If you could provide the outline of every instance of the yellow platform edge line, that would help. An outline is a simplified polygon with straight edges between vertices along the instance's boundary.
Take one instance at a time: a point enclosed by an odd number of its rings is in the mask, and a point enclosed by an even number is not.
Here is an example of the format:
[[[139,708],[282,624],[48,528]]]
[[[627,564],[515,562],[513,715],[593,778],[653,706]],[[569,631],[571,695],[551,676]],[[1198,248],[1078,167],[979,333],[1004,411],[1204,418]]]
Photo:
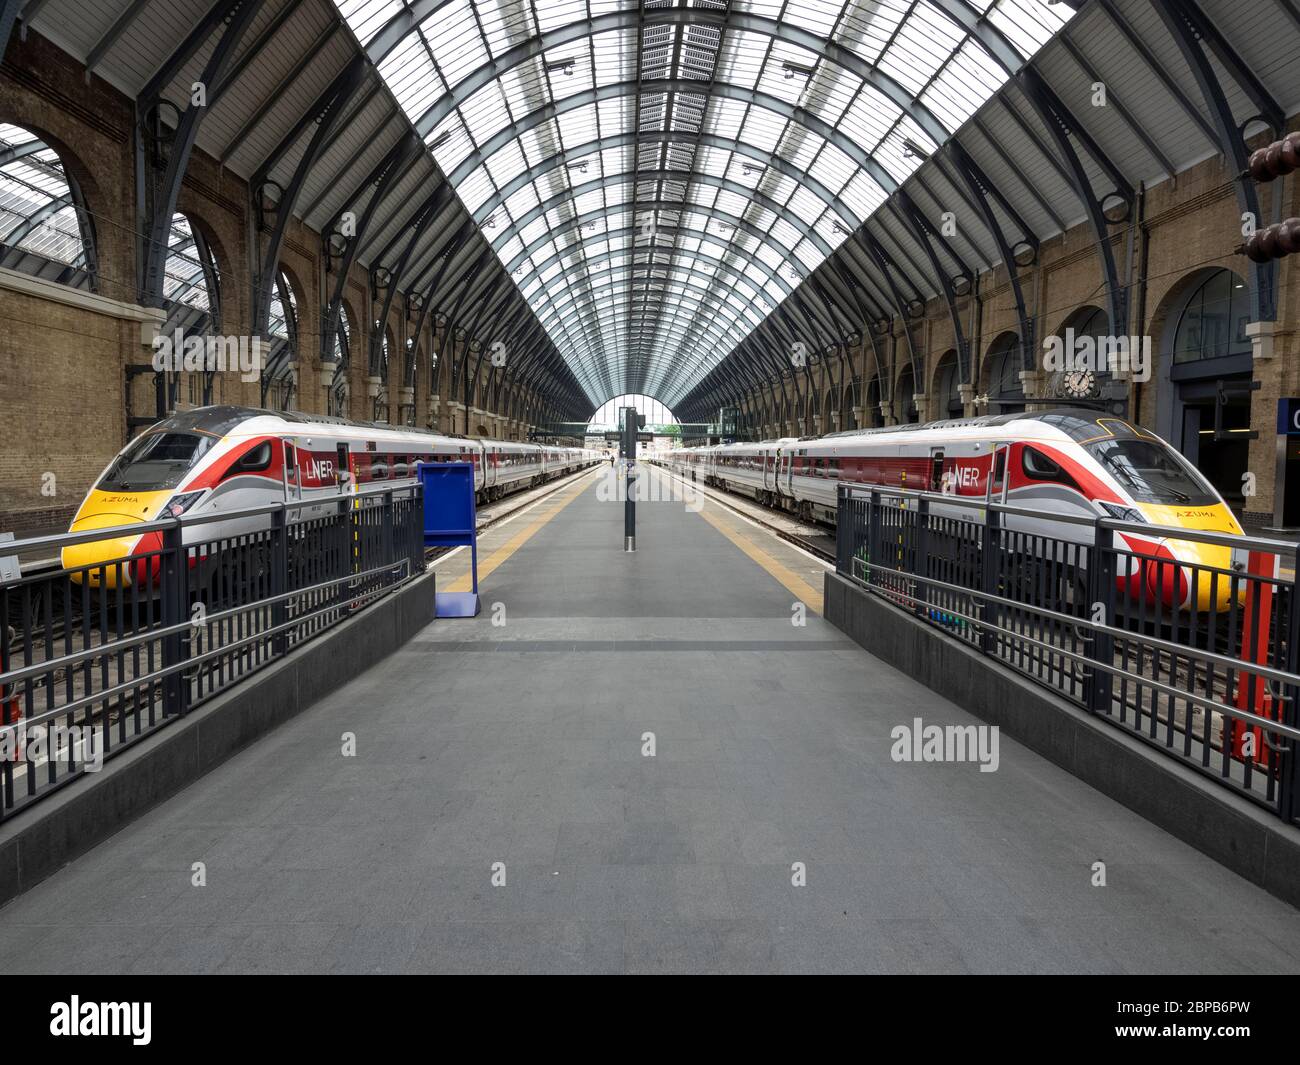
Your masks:
[[[709,512],[711,506],[729,516],[730,512],[706,497],[705,505],[698,514],[789,591],[811,611],[822,616],[824,603],[822,590],[816,588],[794,572],[733,529],[722,519]]]
[[[567,491],[543,500],[539,510],[539,516],[530,521],[521,528],[504,544],[480,564],[478,575],[480,583],[496,569],[511,557],[537,532],[548,523],[570,503],[590,487],[585,477]],[[450,587],[443,590],[450,592],[468,592],[472,590],[472,575],[467,573],[453,581]]]

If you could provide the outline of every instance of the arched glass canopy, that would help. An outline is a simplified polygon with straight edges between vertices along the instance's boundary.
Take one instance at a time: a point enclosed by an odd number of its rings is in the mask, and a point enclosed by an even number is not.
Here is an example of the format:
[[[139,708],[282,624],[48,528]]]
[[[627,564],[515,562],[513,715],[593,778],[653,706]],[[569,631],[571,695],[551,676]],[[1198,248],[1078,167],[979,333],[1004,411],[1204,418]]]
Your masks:
[[[339,0],[340,11],[594,404],[623,392],[647,393],[674,405],[782,302],[1005,82],[1008,68],[1033,55],[1074,14],[1071,6],[1035,0],[746,0],[678,0],[654,5],[616,0],[481,0]],[[980,24],[993,27],[1018,55],[992,55]]]
[[[645,416],[647,425],[667,426],[678,424],[678,419],[671,410],[659,401],[647,395],[638,395],[626,394],[612,398],[602,405],[589,419],[588,432],[611,430],[617,430],[620,425],[620,417],[623,407],[633,407],[640,414]]]

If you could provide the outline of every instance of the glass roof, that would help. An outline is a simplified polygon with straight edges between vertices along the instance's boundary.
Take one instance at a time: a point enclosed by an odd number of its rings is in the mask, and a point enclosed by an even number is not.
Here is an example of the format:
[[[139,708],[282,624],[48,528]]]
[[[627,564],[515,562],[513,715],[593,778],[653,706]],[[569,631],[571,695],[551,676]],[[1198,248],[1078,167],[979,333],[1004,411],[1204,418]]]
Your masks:
[[[1074,14],[1068,6],[1043,0],[699,0],[545,0],[338,0],[339,9],[595,405],[624,391],[649,394],[674,405],[786,297],[1004,83],[1007,73],[965,28],[980,17],[997,28],[1027,60]]]

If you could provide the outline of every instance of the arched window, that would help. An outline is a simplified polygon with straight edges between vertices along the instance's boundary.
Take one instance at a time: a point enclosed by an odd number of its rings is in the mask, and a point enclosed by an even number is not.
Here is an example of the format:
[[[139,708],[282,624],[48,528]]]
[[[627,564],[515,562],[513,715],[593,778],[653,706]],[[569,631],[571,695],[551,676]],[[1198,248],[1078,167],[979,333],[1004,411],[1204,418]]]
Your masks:
[[[860,377],[854,376],[843,392],[841,410],[841,429],[847,430],[859,428],[855,409],[860,405],[861,387]]]
[[[938,404],[936,409],[940,418],[961,418],[965,413],[958,388],[959,384],[959,370],[956,350],[948,352],[941,358],[934,377],[934,386]]]
[[[94,227],[74,178],[67,174],[58,153],[25,128],[0,122],[0,266],[86,290],[96,290],[96,269]]]
[[[405,344],[406,351],[404,365],[403,392],[402,390],[403,401],[400,405],[400,422],[407,426],[414,426],[416,410],[413,387],[416,379],[416,360],[418,356],[415,337],[407,337]],[[409,394],[405,391],[406,387],[411,389]]]
[[[349,390],[348,384],[353,336],[353,324],[345,303],[340,309],[338,328],[335,330],[334,349],[335,369],[329,395],[329,414],[339,417],[346,417],[347,413]]]
[[[878,376],[871,378],[867,388],[866,399],[864,405],[864,423],[862,428],[878,428],[883,424],[880,406],[881,402],[881,393],[880,380]]]
[[[986,357],[987,372],[986,376],[989,412],[995,414],[1024,412],[1026,403],[1023,388],[1019,375],[1023,367],[1019,338],[1013,333],[1004,333],[994,341]]]
[[[262,376],[262,405],[269,409],[292,410],[294,385],[293,375],[298,359],[298,344],[299,330],[296,300],[292,287],[283,270],[277,270],[269,311],[269,325],[270,343]]]
[[[165,335],[174,335],[178,329],[185,337],[213,338],[221,333],[220,278],[215,258],[207,242],[184,214],[173,214],[169,235],[168,253],[164,266],[163,294],[167,318],[161,329]],[[206,406],[222,400],[229,374],[238,372],[238,366],[218,367],[215,358],[207,359],[203,369],[185,373],[183,395],[191,406]],[[179,374],[169,383],[173,404],[181,391]],[[205,352],[217,353],[211,344],[206,344]],[[229,354],[223,344],[222,353],[228,359]]]
[[[380,323],[376,320],[374,324],[374,331],[381,336],[379,347],[375,374],[379,379],[378,391],[373,399],[371,416],[374,421],[387,422],[389,418],[389,395],[390,369],[393,343],[391,333],[388,329],[380,329]]]
[[[915,401],[916,390],[913,370],[910,364],[904,368],[897,381],[894,399],[894,407],[895,419],[900,423],[916,423],[920,421],[920,414]]]
[[[1175,333],[1173,359],[1175,364],[1250,353],[1251,343],[1245,331],[1251,312],[1250,296],[1243,280],[1227,269],[1214,272],[1193,292],[1182,313]]]
[[[1109,314],[1100,307],[1089,305],[1076,309],[1066,320],[1059,330],[1064,350],[1074,354],[1087,350],[1079,345],[1085,337],[1094,340],[1092,359],[1087,365],[1072,364],[1050,375],[1049,393],[1072,405],[1103,409],[1120,416],[1127,415],[1128,389],[1124,383],[1115,381],[1111,366],[1112,358],[1124,353],[1115,346],[1116,339],[1112,334]]]

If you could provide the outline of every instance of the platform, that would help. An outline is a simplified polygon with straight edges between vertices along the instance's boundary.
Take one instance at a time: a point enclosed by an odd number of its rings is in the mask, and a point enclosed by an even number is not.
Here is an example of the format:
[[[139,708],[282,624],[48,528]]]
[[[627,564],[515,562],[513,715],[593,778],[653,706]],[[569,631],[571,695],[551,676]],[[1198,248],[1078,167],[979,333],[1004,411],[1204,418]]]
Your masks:
[[[996,773],[971,765],[892,762],[890,729],[901,723],[977,723],[917,682],[867,655],[818,617],[821,563],[711,501],[697,514],[678,501],[639,505],[637,553],[622,551],[623,505],[600,498],[604,467],[488,531],[480,543],[481,616],[434,623],[401,650],[6,907],[0,918],[0,951],[11,971],[898,972],[1291,972],[1300,966],[1300,914],[1005,737]],[[464,558],[453,554],[439,563],[439,586],[454,587]],[[1107,887],[1091,886],[1095,862],[1105,861]],[[340,755],[346,733],[356,734],[356,757]],[[793,863],[804,863],[807,886],[792,885]],[[192,886],[195,862],[205,863],[206,887]],[[493,886],[494,863],[504,863],[505,884]]]

